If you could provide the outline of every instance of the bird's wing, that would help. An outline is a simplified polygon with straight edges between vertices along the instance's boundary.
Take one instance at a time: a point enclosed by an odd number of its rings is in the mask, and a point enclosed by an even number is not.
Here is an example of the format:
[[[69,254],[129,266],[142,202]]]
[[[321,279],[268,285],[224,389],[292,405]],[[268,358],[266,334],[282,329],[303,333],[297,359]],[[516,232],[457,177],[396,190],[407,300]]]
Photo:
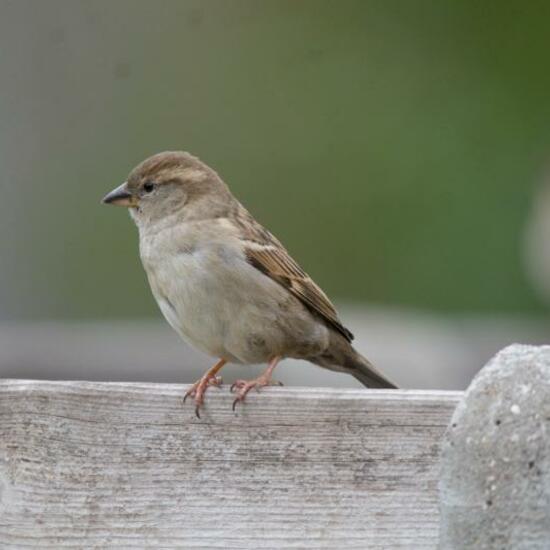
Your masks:
[[[239,223],[240,234],[245,248],[246,258],[250,264],[288,290],[310,310],[322,318],[326,323],[339,332],[349,341],[353,341],[353,334],[343,326],[333,305],[325,294],[292,258],[279,241],[257,222],[246,212],[247,218],[245,223]],[[245,213],[241,212],[241,219]]]

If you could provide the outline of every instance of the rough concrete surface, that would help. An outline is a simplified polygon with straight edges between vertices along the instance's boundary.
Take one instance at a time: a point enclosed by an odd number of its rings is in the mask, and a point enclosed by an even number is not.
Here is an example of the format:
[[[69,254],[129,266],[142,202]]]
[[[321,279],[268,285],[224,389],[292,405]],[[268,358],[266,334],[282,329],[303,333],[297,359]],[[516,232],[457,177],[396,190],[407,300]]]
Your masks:
[[[442,469],[440,481],[440,506],[441,512],[440,549],[550,549],[550,346],[540,347],[513,345],[500,352],[474,379],[452,417],[442,448]]]

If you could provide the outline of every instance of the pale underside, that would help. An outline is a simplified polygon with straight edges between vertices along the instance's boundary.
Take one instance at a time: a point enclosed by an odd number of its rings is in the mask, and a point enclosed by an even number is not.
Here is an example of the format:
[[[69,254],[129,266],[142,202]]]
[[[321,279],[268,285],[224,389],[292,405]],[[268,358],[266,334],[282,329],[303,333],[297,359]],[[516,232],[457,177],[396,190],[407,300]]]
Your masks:
[[[259,266],[251,263],[250,255],[269,260],[270,248],[256,242],[244,242],[230,220],[218,219],[162,226],[153,231],[140,228],[140,250],[143,263],[154,295],[164,316],[173,328],[189,343],[207,354],[234,362],[249,364],[266,362],[276,356],[310,359],[320,355],[328,348],[330,337],[327,323],[283,284],[265,273]],[[322,294],[326,302],[327,314],[334,312],[335,323],[337,317],[328,299]]]

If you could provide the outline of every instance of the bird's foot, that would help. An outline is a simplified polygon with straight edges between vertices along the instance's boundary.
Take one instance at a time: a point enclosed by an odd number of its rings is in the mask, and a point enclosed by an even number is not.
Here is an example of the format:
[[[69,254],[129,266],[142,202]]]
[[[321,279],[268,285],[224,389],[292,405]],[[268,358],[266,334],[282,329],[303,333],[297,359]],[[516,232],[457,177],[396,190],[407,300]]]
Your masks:
[[[238,392],[231,409],[235,410],[237,403],[243,402],[246,396],[251,389],[254,388],[259,392],[262,387],[273,385],[283,386],[282,382],[272,380],[270,369],[256,379],[250,380],[245,380],[239,379],[233,383],[230,389],[231,392]]]
[[[204,403],[204,394],[209,386],[214,386],[219,388],[222,384],[222,377],[208,371],[207,373],[196,382],[191,387],[185,394],[183,400],[184,404],[186,400],[189,397],[193,398],[195,403],[195,413],[198,418],[200,418],[200,409]]]

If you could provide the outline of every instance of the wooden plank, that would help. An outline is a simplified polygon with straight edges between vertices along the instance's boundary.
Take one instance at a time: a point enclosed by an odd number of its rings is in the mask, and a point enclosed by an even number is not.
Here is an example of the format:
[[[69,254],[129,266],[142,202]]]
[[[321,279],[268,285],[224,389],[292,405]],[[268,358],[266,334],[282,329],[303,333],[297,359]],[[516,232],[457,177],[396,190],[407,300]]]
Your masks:
[[[440,441],[450,417],[460,397],[461,392],[270,388],[250,395],[245,406],[231,410],[232,397],[227,388],[210,390],[202,419],[195,418],[192,404],[182,405],[184,386],[138,383],[59,382],[0,380],[0,545],[4,548],[82,548],[117,547],[265,549],[308,548],[437,548],[438,508],[437,482]]]

